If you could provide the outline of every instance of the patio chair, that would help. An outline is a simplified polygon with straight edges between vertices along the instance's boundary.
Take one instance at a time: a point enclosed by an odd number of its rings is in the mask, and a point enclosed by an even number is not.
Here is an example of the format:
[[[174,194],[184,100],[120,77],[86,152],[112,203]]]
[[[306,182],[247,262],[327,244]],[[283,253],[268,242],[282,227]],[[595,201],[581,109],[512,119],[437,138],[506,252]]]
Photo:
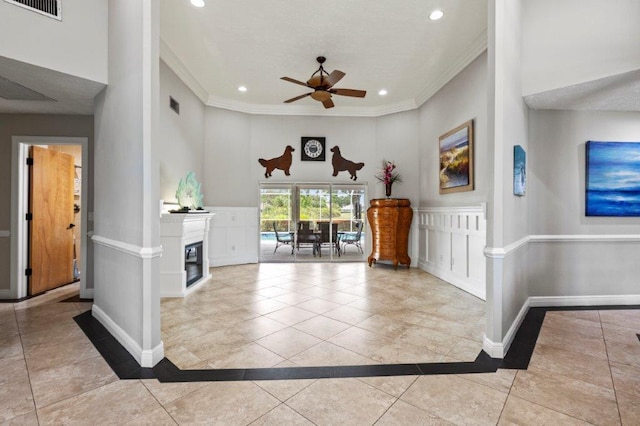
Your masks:
[[[319,250],[319,235],[314,232],[309,221],[300,221],[298,224],[298,228],[296,242],[296,247],[299,252],[301,246],[311,246],[314,258]]]
[[[332,244],[335,252],[340,256],[340,245],[338,235],[338,223],[332,223],[331,230],[331,237],[330,239],[329,226],[329,222],[319,222],[320,230],[320,245],[328,244]]]
[[[276,246],[274,250],[274,255],[279,247],[283,245],[290,245],[292,248],[292,255],[293,253],[293,240],[290,234],[279,234],[276,228],[276,224],[274,220],[273,225],[273,227],[276,239]]]
[[[360,243],[363,226],[362,222],[357,222],[355,226],[357,230],[356,234],[344,234],[341,239],[342,247],[342,253],[345,253],[346,247],[348,245],[355,245],[360,251],[363,255],[363,250]]]

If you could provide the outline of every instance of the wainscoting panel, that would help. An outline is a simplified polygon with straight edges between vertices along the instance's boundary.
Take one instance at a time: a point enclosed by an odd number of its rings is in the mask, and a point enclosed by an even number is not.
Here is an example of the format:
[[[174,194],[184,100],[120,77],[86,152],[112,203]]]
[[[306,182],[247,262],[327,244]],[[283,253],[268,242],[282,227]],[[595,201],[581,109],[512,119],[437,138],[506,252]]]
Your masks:
[[[211,267],[239,264],[254,263],[258,262],[259,235],[258,230],[258,209],[250,207],[205,207],[205,209],[215,214],[212,218],[209,236],[209,261]]]
[[[484,300],[486,299],[486,281],[485,272],[486,268],[483,250],[486,244],[486,228],[485,205],[466,207],[445,207],[423,208],[417,209],[418,219],[418,267]]]

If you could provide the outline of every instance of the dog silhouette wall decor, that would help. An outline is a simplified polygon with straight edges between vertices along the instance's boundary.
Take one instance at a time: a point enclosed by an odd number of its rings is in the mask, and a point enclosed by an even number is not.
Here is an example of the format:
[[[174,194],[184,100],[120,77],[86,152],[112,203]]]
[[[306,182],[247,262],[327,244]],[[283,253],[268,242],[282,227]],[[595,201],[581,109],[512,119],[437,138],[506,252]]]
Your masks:
[[[361,162],[357,163],[346,159],[342,157],[339,146],[334,146],[331,150],[333,154],[332,158],[333,172],[332,176],[337,176],[339,172],[344,171],[348,171],[350,175],[350,179],[354,181],[357,180],[356,172],[364,167],[365,164]]]
[[[266,160],[261,158],[257,161],[266,169],[264,174],[265,178],[271,177],[273,170],[278,169],[283,170],[286,176],[290,176],[290,169],[292,162],[292,154],[295,150],[291,145],[286,146],[284,153],[281,156]]]

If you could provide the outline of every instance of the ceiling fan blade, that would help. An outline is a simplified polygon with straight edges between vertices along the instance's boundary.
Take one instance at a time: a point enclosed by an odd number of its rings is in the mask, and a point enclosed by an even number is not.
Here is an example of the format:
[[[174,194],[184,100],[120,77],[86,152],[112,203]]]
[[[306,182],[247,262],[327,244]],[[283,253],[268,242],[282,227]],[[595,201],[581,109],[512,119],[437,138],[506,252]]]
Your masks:
[[[284,103],[290,103],[298,100],[308,96],[311,95],[312,92],[311,92],[309,93],[308,93],[298,96],[295,97],[284,101]]]
[[[326,109],[334,107],[334,104],[330,97],[327,99],[321,102]]]
[[[302,82],[289,77],[281,77],[281,79],[292,83],[301,85],[307,87],[311,87],[307,85],[307,83]]]
[[[365,97],[366,93],[367,92],[363,90],[345,89],[332,89],[329,91],[333,94],[344,96],[357,97]]]
[[[327,89],[328,88],[330,88],[339,81],[345,76],[344,72],[337,70],[335,70],[326,77],[325,78],[325,82],[328,83]]]

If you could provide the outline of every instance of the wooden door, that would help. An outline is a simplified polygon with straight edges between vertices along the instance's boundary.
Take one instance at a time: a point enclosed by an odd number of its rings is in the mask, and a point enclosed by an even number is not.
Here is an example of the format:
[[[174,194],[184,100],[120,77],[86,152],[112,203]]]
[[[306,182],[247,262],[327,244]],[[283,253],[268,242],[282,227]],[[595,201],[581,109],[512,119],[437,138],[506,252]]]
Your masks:
[[[73,231],[74,211],[73,207],[74,173],[74,159],[72,155],[33,146],[30,156],[33,160],[30,170],[29,211],[32,215],[29,227],[29,262],[31,270],[29,281],[29,295],[35,295],[68,283],[73,282]]]

